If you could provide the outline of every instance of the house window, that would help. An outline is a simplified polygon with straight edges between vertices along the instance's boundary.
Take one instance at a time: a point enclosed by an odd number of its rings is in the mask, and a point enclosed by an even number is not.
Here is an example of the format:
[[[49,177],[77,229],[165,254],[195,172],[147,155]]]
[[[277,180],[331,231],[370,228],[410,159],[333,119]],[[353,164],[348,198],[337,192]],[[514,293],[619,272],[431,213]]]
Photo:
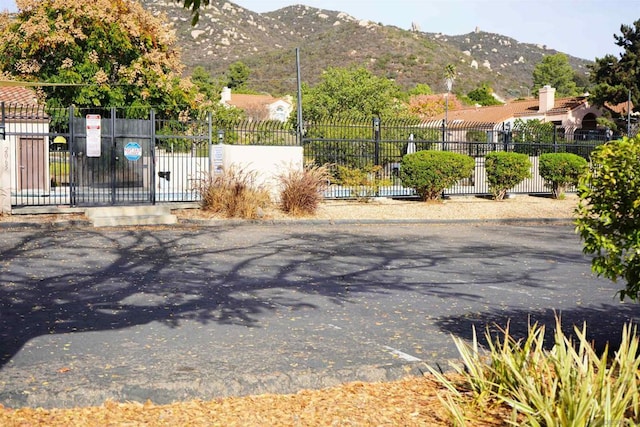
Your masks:
[[[283,106],[278,106],[276,109],[274,117],[275,119],[283,122],[286,121],[286,116],[285,111]]]

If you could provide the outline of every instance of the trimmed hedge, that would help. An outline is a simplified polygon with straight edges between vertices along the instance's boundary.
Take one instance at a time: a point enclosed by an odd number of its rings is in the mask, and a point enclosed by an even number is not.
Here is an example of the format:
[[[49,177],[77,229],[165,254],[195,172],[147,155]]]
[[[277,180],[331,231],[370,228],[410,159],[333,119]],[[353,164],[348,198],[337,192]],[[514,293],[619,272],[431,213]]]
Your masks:
[[[579,178],[588,166],[588,162],[582,157],[576,154],[568,153],[545,153],[540,156],[539,161],[539,174],[546,182],[547,186],[551,187],[552,193],[552,197],[556,199],[563,197],[567,187],[573,186],[578,184]]]
[[[445,189],[453,185],[458,181],[471,175],[475,167],[474,159],[466,155],[443,151],[425,150],[403,156],[400,171],[400,178],[404,186],[413,188],[423,201],[437,200]]]
[[[485,160],[485,165],[489,189],[495,200],[502,200],[509,189],[515,186],[531,176],[530,170],[531,164],[529,157],[525,154],[510,152],[491,152],[486,155]]]

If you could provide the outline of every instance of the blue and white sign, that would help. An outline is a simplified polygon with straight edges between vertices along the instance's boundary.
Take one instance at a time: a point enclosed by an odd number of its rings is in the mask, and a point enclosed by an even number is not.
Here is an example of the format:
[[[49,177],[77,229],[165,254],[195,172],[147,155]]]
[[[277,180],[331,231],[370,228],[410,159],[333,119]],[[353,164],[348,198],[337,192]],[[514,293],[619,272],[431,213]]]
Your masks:
[[[130,142],[125,145],[124,150],[124,156],[130,161],[135,161],[139,160],[142,155],[142,148],[140,144],[136,142]]]

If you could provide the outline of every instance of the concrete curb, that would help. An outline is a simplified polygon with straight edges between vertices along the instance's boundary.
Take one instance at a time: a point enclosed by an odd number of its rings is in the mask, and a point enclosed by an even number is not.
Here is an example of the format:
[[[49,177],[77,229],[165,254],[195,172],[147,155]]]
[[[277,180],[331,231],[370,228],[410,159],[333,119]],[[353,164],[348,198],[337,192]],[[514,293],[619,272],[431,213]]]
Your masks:
[[[179,220],[177,224],[167,225],[151,225],[117,226],[108,228],[141,227],[145,228],[162,227],[172,227],[176,228],[193,227],[213,228],[223,226],[239,227],[260,225],[264,226],[309,225],[317,226],[324,225],[441,225],[459,224],[464,225],[519,225],[523,226],[546,225],[568,226],[573,224],[573,220],[568,218],[504,218],[502,219],[376,219],[288,219],[277,220],[273,219],[253,220],[229,219],[203,220],[193,219]],[[57,230],[79,228],[94,228],[90,220],[70,220],[66,221],[51,222],[13,221],[0,222],[0,230],[14,229]]]
[[[502,219],[379,219],[322,219],[272,220],[238,220],[234,219],[224,220],[180,220],[178,225],[188,225],[208,227],[213,227],[223,225],[241,226],[244,225],[260,225],[275,226],[295,224],[322,225],[382,225],[386,224],[407,225],[421,225],[478,224],[528,225],[535,225],[539,224],[550,225],[573,225],[573,220],[569,218],[504,218]]]
[[[77,228],[92,227],[91,221],[87,220],[64,220],[66,221],[50,222],[38,222],[26,221],[14,222],[12,221],[0,222],[0,229],[13,229],[17,228],[24,229],[43,229],[56,230],[72,228]]]

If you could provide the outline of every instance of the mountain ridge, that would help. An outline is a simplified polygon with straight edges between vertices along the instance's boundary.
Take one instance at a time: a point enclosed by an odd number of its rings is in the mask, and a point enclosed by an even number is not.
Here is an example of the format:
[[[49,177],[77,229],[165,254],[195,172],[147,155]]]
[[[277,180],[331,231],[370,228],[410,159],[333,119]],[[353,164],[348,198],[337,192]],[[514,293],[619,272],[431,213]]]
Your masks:
[[[213,75],[223,75],[233,62],[242,61],[252,70],[247,85],[252,90],[276,95],[289,94],[296,92],[296,78],[295,48],[299,49],[303,82],[312,85],[319,81],[323,71],[329,67],[364,66],[376,75],[394,79],[403,89],[409,89],[420,83],[428,84],[434,92],[444,92],[443,69],[449,62],[455,65],[458,73],[453,92],[466,93],[484,83],[488,84],[500,95],[506,97],[520,97],[528,95],[534,67],[545,56],[559,52],[546,46],[520,42],[508,36],[476,30],[462,35],[449,35],[421,31],[414,23],[410,29],[358,19],[344,12],[323,9],[302,5],[294,5],[263,13],[254,12],[227,1],[213,0],[209,6],[202,8],[198,24],[192,28],[190,12],[172,0],[141,0],[142,5],[154,14],[164,13],[174,28],[188,74],[195,66],[202,66]],[[586,75],[591,61],[566,55],[577,74]]]

